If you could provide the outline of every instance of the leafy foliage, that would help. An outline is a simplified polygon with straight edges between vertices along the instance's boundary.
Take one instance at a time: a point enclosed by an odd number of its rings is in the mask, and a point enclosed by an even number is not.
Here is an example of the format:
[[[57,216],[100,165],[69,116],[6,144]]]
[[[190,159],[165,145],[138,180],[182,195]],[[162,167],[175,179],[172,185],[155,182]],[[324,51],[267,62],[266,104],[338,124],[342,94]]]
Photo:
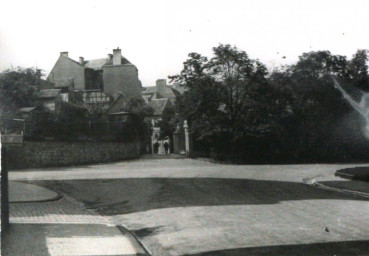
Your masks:
[[[168,137],[172,139],[173,138],[173,134],[176,129],[177,120],[176,119],[175,110],[173,107],[169,107],[164,110],[162,114],[162,119],[159,124],[160,130],[160,139],[163,139]]]
[[[268,119],[272,118],[271,115],[264,115],[266,108],[274,108],[274,102],[269,100],[272,94],[266,79],[267,71],[266,67],[259,61],[250,59],[245,52],[229,45],[221,45],[213,48],[214,57],[209,60],[197,53],[193,53],[189,54],[189,58],[184,64],[184,69],[179,75],[171,77],[173,81],[185,86],[189,89],[178,101],[177,108],[182,118],[187,119],[191,122],[192,131],[200,138],[204,136],[210,136],[220,132],[229,132],[233,134],[233,141],[249,133],[262,133],[263,127]],[[262,104],[267,101],[269,101],[269,104]]]
[[[175,82],[188,88],[187,92],[177,100],[176,107],[180,120],[187,119],[191,126],[191,132],[197,140],[197,144],[207,144],[214,157],[232,159],[236,161],[242,160],[247,162],[288,161],[298,162],[305,161],[325,161],[334,154],[324,158],[328,154],[322,154],[322,141],[327,141],[341,119],[352,111],[340,94],[333,86],[332,76],[348,81],[352,84],[364,90],[369,90],[368,62],[367,50],[358,50],[351,60],[342,55],[334,55],[327,51],[322,51],[303,53],[296,64],[275,69],[269,76],[265,67],[260,61],[248,58],[247,53],[229,45],[220,45],[213,49],[214,57],[209,60],[197,53],[191,53],[185,62],[182,72],[178,75],[170,77]],[[341,156],[337,154],[335,160]]]
[[[36,69],[32,68],[21,68],[19,67],[15,69],[10,69],[3,71],[0,75],[0,116],[5,116],[14,114],[18,108],[32,106],[34,102],[34,93],[36,92],[39,81],[39,75]]]
[[[356,52],[353,56],[353,57],[349,63],[348,67],[349,69],[349,75],[351,79],[355,86],[365,91],[369,91],[369,85],[368,66],[368,62],[369,58],[368,54],[368,50],[365,50],[361,49]]]

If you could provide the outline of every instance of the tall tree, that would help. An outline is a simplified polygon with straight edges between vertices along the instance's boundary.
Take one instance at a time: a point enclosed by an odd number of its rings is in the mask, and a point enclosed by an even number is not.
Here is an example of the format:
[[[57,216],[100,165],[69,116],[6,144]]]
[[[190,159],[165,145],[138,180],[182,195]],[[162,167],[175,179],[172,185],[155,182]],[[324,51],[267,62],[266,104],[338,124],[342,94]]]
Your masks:
[[[278,129],[278,119],[281,111],[285,111],[275,97],[277,91],[268,84],[266,67],[259,61],[252,59],[243,51],[229,45],[221,44],[213,49],[214,56],[210,60],[196,53],[189,54],[189,59],[184,62],[184,68],[179,75],[171,77],[174,81],[189,89],[177,102],[177,110],[181,118],[189,120],[193,134],[200,139],[207,137],[213,138],[213,142],[224,149],[233,147],[242,148],[246,137],[252,137],[257,138],[269,136]]]
[[[333,86],[332,75],[344,79],[350,78],[349,61],[343,56],[337,55],[333,55],[328,51],[319,51],[315,52],[303,53],[296,64],[288,67],[282,71],[276,71],[270,77],[270,82],[287,96],[288,104],[292,114],[283,120],[283,125],[285,130],[289,135],[291,147],[294,155],[306,160],[317,156],[317,150],[325,139],[329,136],[334,124],[344,115],[348,113],[349,109],[343,100],[340,94]]]

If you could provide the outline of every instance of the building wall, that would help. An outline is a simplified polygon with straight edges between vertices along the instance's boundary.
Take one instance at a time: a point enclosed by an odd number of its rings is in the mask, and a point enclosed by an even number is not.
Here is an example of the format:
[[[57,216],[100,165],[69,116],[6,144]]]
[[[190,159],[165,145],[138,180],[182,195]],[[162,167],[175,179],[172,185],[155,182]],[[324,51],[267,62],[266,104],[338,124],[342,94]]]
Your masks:
[[[85,69],[85,89],[88,90],[92,90],[103,89],[102,72],[102,70],[99,70]]]
[[[49,167],[68,166],[106,162],[137,158],[140,156],[140,142],[128,143],[116,143],[112,142],[100,143],[94,143],[52,142],[35,142],[27,141],[23,143],[6,143],[2,145],[7,149],[7,164],[10,169],[33,168]]]
[[[104,66],[103,71],[104,92],[111,95],[116,98],[119,92],[123,93],[128,97],[141,97],[142,85],[138,78],[138,70],[134,65],[130,64],[126,64],[122,65],[110,65]]]
[[[53,82],[59,80],[74,79],[74,86],[76,89],[83,90],[85,89],[85,77],[84,73],[85,68],[67,57],[63,56],[60,56],[50,73],[48,77],[48,81]]]

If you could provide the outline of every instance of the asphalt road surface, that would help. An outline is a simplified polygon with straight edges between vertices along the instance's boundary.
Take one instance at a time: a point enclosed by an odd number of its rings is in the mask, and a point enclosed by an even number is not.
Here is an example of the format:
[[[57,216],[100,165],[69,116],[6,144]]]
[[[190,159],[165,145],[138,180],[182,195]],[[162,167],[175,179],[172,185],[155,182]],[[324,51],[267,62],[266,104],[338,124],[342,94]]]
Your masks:
[[[223,165],[188,159],[163,159],[159,160],[140,160],[75,168],[34,170],[23,172],[11,172],[10,179],[30,180],[34,183],[65,193],[81,201],[88,207],[109,218],[116,224],[123,225],[135,233],[153,255],[369,255],[369,204],[367,200],[351,197],[335,192],[326,191],[311,187],[301,182],[305,178],[320,175],[331,175],[336,170],[354,165],[279,165],[257,166]]]

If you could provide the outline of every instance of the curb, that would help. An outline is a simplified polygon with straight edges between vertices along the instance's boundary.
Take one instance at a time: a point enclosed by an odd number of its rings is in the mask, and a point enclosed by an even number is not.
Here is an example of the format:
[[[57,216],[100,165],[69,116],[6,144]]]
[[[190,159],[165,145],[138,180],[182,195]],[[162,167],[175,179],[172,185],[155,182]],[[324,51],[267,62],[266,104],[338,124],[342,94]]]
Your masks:
[[[305,178],[307,179],[303,179],[303,183],[310,186],[315,187],[326,190],[336,192],[342,193],[350,196],[364,198],[369,199],[369,194],[367,193],[350,190],[337,188],[328,186],[321,183],[315,180],[315,178]]]
[[[52,202],[61,200],[64,197],[58,193],[58,195],[53,198],[41,200],[36,200],[20,201],[9,201],[9,203],[14,203],[18,204],[27,203],[39,203]]]
[[[151,256],[152,254],[139,238],[134,234],[135,233],[131,231],[127,228],[122,225],[116,225],[116,226],[123,234],[126,233],[130,234],[137,242],[145,252],[147,254],[144,256]]]
[[[354,177],[354,175],[348,174],[343,172],[337,171],[336,170],[335,176],[342,177],[346,177],[344,178],[351,179],[351,181]]]

